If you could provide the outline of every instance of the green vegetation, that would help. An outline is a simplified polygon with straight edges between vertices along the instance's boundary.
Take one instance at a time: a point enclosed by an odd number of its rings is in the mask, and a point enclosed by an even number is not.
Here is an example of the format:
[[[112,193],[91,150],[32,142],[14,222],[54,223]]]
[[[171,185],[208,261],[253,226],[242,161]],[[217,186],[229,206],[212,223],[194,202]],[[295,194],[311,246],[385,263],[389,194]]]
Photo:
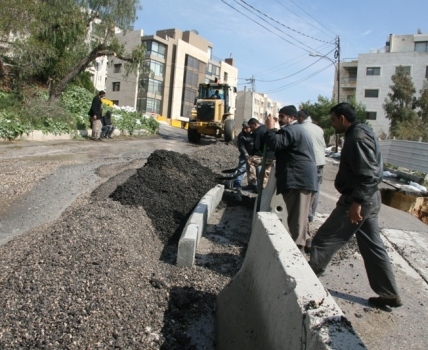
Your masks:
[[[390,122],[390,135],[399,139],[417,141],[420,139],[426,143],[428,140],[428,83],[426,80],[423,87],[420,91],[420,97],[416,99],[415,94],[416,90],[411,77],[404,67],[399,66],[396,73],[392,77],[393,85],[390,86],[391,90],[383,105],[385,111]]]
[[[331,138],[335,133],[334,129],[331,125],[331,117],[329,112],[331,108],[338,103],[326,97],[319,95],[317,102],[313,103],[309,101],[301,103],[300,108],[308,112],[314,122],[321,127],[324,131],[324,136],[326,144],[328,145]],[[365,106],[360,103],[357,103],[354,101],[349,102],[356,108],[357,118],[362,122],[366,122],[366,113]]]
[[[5,106],[0,112],[0,138],[5,139],[12,140],[35,130],[40,130],[44,133],[51,133],[57,135],[68,133],[77,133],[77,130],[85,130],[89,128],[89,117],[87,113],[92,102],[93,94],[84,88],[76,85],[69,85],[58,101],[51,101],[51,103],[47,103],[48,97],[46,90],[34,87],[31,92],[26,92],[27,97],[25,103],[22,103],[18,97],[12,93],[0,92],[0,105]],[[123,133],[130,135],[134,135],[137,129],[144,129],[150,134],[157,133],[160,124],[153,118],[143,116],[140,112],[130,111],[123,109],[113,109],[105,105],[104,112],[111,109],[113,114],[112,120],[114,125]]]
[[[139,5],[139,0],[65,0],[57,1],[49,0],[43,1],[21,0],[2,0],[2,15],[0,19],[0,40],[3,44],[0,48],[0,69],[5,62],[13,68],[13,88],[16,93],[21,93],[29,81],[38,82],[48,86],[49,101],[58,99],[70,83],[90,66],[97,57],[108,56],[115,56],[125,61],[125,68],[128,73],[136,71],[139,67],[144,57],[145,49],[143,45],[138,46],[132,51],[126,51],[124,46],[115,35],[115,28],[120,28],[123,32],[132,28]]]

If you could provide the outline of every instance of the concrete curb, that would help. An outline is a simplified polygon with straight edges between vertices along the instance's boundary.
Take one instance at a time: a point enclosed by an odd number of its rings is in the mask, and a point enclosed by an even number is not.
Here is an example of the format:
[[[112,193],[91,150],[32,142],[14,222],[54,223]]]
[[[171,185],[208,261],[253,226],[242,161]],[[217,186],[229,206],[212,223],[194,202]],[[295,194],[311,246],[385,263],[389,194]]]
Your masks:
[[[221,200],[224,192],[224,185],[218,185],[213,188],[204,195],[190,216],[183,231],[178,244],[177,262],[177,266],[182,267],[192,267],[194,264],[196,250],[199,244],[200,239],[206,227],[209,218]]]
[[[309,266],[275,213],[259,212],[253,225],[251,237],[243,266],[235,277],[220,293],[217,298],[217,349],[221,350],[244,349],[248,350],[305,349],[364,349],[365,345],[353,329],[332,297],[324,288]]]

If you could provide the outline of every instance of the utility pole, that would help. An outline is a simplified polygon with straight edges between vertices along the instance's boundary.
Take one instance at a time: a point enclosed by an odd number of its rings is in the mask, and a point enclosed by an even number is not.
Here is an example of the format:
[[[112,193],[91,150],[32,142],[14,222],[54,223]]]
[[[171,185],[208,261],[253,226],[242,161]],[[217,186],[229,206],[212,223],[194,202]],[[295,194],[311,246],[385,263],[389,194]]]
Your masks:
[[[255,79],[253,75],[250,79],[244,79],[248,82],[251,83],[251,87],[252,85],[251,90],[253,92],[255,92]]]
[[[337,60],[337,102],[339,105],[340,101],[340,36],[338,35],[336,39],[336,46],[335,57]],[[339,138],[339,137],[336,131],[335,133],[336,139],[336,152],[338,152]]]

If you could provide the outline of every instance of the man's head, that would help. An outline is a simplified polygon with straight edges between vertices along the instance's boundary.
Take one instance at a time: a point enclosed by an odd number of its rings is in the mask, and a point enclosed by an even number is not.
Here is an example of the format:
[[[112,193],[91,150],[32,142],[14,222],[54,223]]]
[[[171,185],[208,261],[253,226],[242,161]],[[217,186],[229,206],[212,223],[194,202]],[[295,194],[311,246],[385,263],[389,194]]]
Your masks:
[[[98,95],[101,99],[102,98],[106,95],[105,91],[99,91]]]
[[[249,122],[244,122],[242,125],[242,131],[246,133],[250,133],[251,131],[251,129],[248,123]]]
[[[306,120],[309,116],[309,115],[305,110],[302,110],[298,111],[298,121],[299,123],[303,123],[305,119]]]
[[[355,108],[351,104],[343,102],[338,104],[330,109],[331,119],[333,128],[335,129],[337,133],[341,133],[346,131],[352,123],[356,121],[356,112]]]
[[[290,105],[281,108],[278,113],[278,117],[280,126],[288,125],[298,118],[298,113],[296,108],[294,105]]]
[[[260,122],[255,118],[251,118],[248,122],[248,124],[251,130],[252,131],[256,130],[259,126],[260,128]]]

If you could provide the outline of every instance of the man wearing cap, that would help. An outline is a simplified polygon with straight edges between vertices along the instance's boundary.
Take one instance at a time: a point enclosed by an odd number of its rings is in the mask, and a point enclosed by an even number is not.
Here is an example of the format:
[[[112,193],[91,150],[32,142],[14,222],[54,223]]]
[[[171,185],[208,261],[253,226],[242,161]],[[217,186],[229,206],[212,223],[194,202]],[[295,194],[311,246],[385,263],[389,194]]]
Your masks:
[[[269,116],[266,120],[266,127],[268,130],[264,136],[264,141],[269,148],[275,150],[277,187],[277,193],[283,196],[288,216],[287,221],[289,230],[292,237],[299,249],[303,254],[307,238],[307,234],[308,216],[314,192],[318,191],[317,171],[312,141],[309,135],[302,125],[297,122],[298,114],[296,107],[293,104],[280,109],[278,114],[280,127],[279,131],[274,128],[275,122],[273,118]]]
[[[251,130],[247,122],[242,123],[242,131],[238,134],[237,141],[238,148],[240,153],[239,157],[238,170],[237,168],[238,177],[234,181],[234,188],[239,191],[242,190],[242,180],[244,176],[248,169],[247,160],[252,152],[253,148],[253,139],[251,135]]]

